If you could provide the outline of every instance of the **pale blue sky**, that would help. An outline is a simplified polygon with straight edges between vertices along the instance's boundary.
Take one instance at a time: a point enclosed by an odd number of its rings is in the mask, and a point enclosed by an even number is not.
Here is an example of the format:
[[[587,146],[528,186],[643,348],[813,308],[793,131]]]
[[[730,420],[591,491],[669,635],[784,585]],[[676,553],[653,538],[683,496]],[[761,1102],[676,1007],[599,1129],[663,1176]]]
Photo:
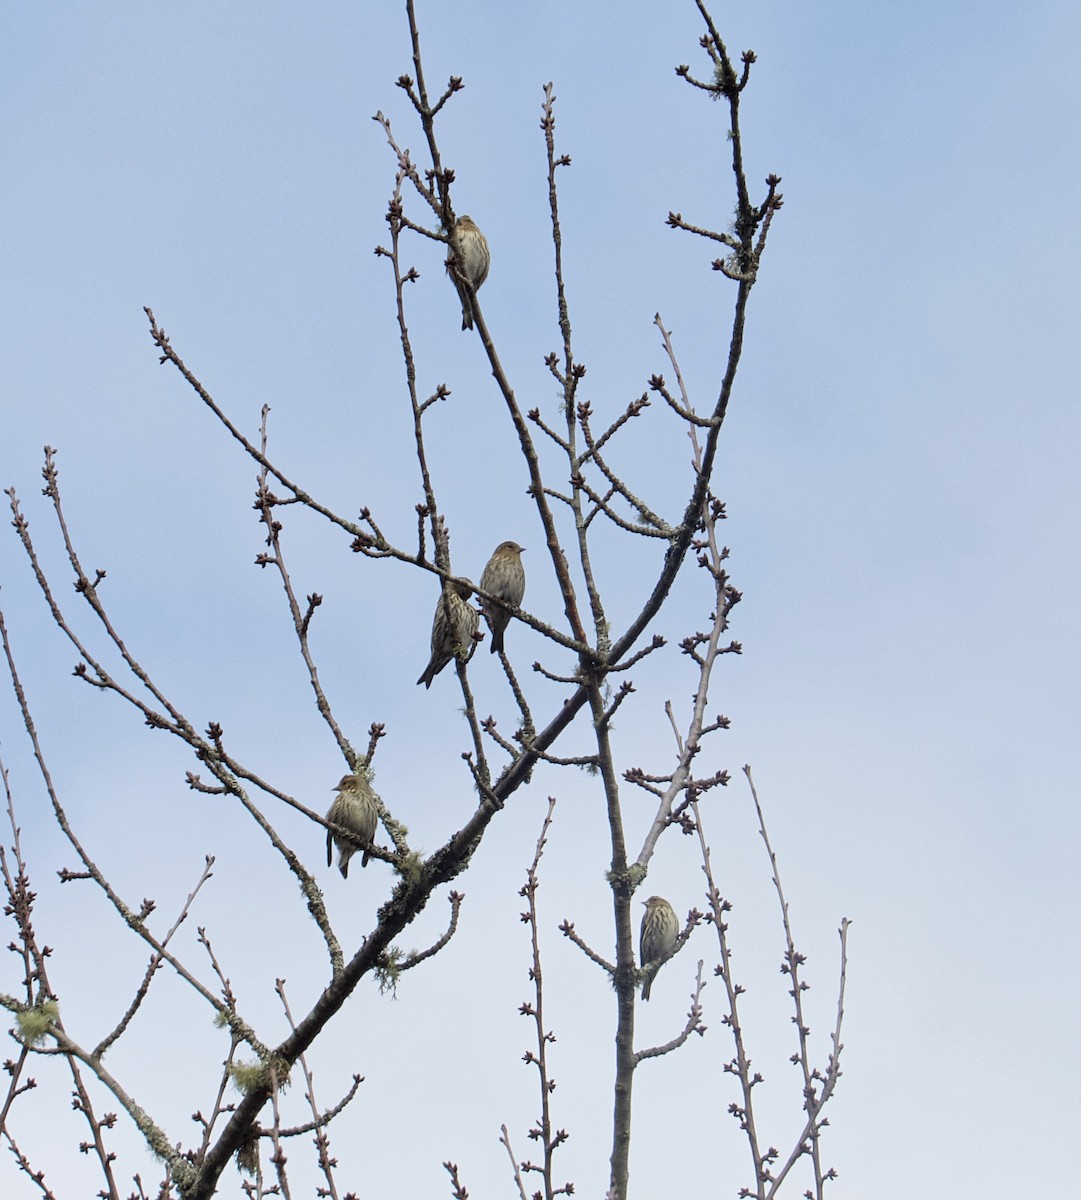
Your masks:
[[[837,924],[852,918],[845,1066],[825,1143],[837,1199],[1071,1194],[1078,1105],[1078,538],[1079,95],[1076,6],[941,3],[715,5],[729,48],[759,53],[742,116],[750,180],[782,174],[785,199],[751,303],[745,357],[717,463],[744,655],[717,672],[710,701],[734,726],[711,744],[711,768],[754,765],[812,983],[812,1023],[822,1061],[833,1016]],[[395,77],[411,70],[403,5],[137,5],[7,5],[0,29],[0,485],[16,485],[47,561],[63,565],[39,490],[41,445],[56,445],[71,527],[130,646],[199,727],[219,719],[236,752],[316,808],[328,803],[342,764],[312,705],[276,579],[250,565],[263,545],[250,505],[255,471],[151,347],[141,306],[150,304],[187,363],[248,433],[271,404],[271,453],[287,472],[347,516],[368,504],[392,537],[411,545],[419,492],[386,262],[375,257],[395,166],[373,114],[381,109],[419,159],[424,142]],[[539,106],[544,82],[555,81],[558,148],[574,159],[560,181],[569,300],[590,403],[613,415],[667,367],[651,320],[662,313],[700,408],[718,389],[733,287],[708,269],[710,248],[664,227],[667,211],[722,228],[733,210],[722,112],[674,76],[680,62],[705,75],[693,3],[420,4],[429,88],[465,78],[439,129],[458,208],[478,220],[493,248],[483,310],[522,403],[555,414],[559,396],[542,360],[557,345]],[[331,1104],[356,1071],[368,1079],[333,1139],[343,1189],[388,1196],[449,1195],[440,1161],[455,1159],[473,1196],[505,1195],[511,1184],[497,1132],[507,1121],[521,1158],[538,1103],[525,1052],[528,947],[517,898],[549,791],[560,797],[542,883],[558,1123],[572,1133],[556,1173],[596,1197],[608,1181],[612,998],[605,982],[556,932],[565,916],[604,952],[611,944],[600,798],[587,779],[541,771],[493,827],[469,875],[459,938],[386,1000],[364,982],[315,1059],[320,1103]],[[233,808],[185,789],[190,756],[69,676],[74,657],[49,627],[12,531],[0,539],[0,596],[54,774],[78,829],[133,903],[153,895],[168,922],[212,852],[220,865],[182,945],[197,964],[194,925],[205,924],[251,1016],[281,1036],[273,979],[285,975],[296,1011],[326,974],[284,869]],[[286,510],[286,547],[298,591],[323,593],[314,646],[328,691],[356,745],[372,720],[387,721],[376,786],[426,850],[463,822],[473,801],[457,755],[467,744],[452,678],[418,690],[435,595],[429,580],[358,558],[312,519]],[[457,565],[473,576],[505,536],[530,547],[528,606],[555,621],[560,613],[499,400],[477,341],[461,333],[438,251],[416,241],[412,321],[423,395],[445,381],[454,395],[428,422]],[[68,1030],[92,1043],[126,1005],[143,959],[130,945],[102,952],[103,904],[54,880],[73,861],[51,825],[10,694],[0,688],[0,730]],[[785,1148],[798,1110],[775,907],[745,788],[735,780],[711,817],[710,837],[728,896],[768,1140]],[[708,1036],[638,1074],[635,1124],[657,1120],[681,1159],[634,1154],[634,1196],[733,1196],[748,1174],[721,1065],[730,1055],[715,985],[706,990]],[[189,1113],[210,1103],[218,1046],[194,1064],[211,1022],[164,979],[160,999],[109,1059],[176,1138],[190,1139]],[[684,702],[692,682],[676,655],[635,675],[640,692],[616,730],[624,763],[662,771],[672,756],[662,701]],[[670,514],[682,490],[686,444],[653,412],[621,463]],[[696,958],[717,956],[702,930],[640,1014],[639,1042],[668,1040],[682,1023]],[[390,877],[380,865],[325,886],[346,937],[365,933]],[[648,883],[684,910],[704,903],[692,844],[664,841]],[[690,577],[657,627],[674,643],[706,618],[709,597]],[[510,722],[505,690],[486,653],[471,672],[484,709]],[[84,1137],[61,1092],[61,1117],[24,1135],[38,1150]],[[178,1061],[148,1066],[137,1040],[158,1030],[189,1040]],[[84,1195],[99,1184],[85,1161],[49,1169],[59,1195]],[[286,834],[318,866],[320,831],[285,817]],[[441,898],[409,932],[418,948],[439,935]],[[2,1154],[0,1194],[32,1195]],[[628,795],[632,845],[653,813]],[[639,602],[632,587],[612,605],[617,623]],[[542,651],[519,626],[522,667]],[[622,562],[602,560],[617,598]],[[90,971],[94,1009],[79,1011]]]

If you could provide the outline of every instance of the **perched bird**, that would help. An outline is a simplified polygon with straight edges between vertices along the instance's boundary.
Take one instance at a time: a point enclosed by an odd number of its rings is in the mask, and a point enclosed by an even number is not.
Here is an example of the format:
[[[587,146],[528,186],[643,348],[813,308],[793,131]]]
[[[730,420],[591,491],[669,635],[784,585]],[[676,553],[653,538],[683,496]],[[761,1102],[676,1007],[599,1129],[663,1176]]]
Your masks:
[[[424,683],[428,689],[435,678],[456,655],[467,662],[476,646],[474,638],[479,622],[479,612],[466,602],[473,594],[472,584],[465,580],[445,585],[436,606],[431,635],[431,657],[417,684]]]
[[[356,773],[344,775],[334,790],[338,793],[327,814],[327,820],[343,827],[353,833],[364,845],[361,867],[367,866],[369,858],[368,849],[372,846],[377,826],[378,814],[372,788],[362,769],[358,769]],[[339,850],[339,868],[343,878],[347,878],[349,862],[358,847],[351,841],[327,829],[327,866],[332,865],[333,846]]]
[[[458,291],[462,306],[462,330],[473,329],[473,313],[472,300],[468,289],[462,283],[463,278],[475,292],[480,288],[487,276],[490,264],[490,254],[487,240],[470,217],[463,214],[456,222],[457,253],[452,252],[453,265],[448,260],[447,269]]]
[[[516,608],[520,606],[524,596],[525,586],[525,575],[521,557],[523,548],[513,541],[505,541],[498,546],[484,569],[480,585],[482,589],[502,599],[507,605]],[[491,654],[504,649],[504,633],[510,621],[510,611],[481,599],[481,605],[492,632]]]
[[[644,902],[646,912],[642,920],[640,938],[640,960],[643,968],[656,960],[664,961],[671,955],[679,934],[679,921],[674,909],[664,898],[653,896]],[[655,976],[656,971],[643,983],[642,998],[645,1002],[649,998],[651,985]]]

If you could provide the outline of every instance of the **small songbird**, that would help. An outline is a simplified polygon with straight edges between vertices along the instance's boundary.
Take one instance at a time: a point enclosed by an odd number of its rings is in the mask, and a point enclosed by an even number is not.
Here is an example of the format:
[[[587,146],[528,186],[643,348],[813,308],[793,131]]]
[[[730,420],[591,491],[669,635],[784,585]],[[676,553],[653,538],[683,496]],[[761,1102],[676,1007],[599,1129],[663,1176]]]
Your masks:
[[[475,293],[480,288],[487,276],[490,264],[490,254],[487,240],[470,217],[463,214],[456,222],[457,255],[452,251],[453,264],[448,260],[447,269],[458,291],[462,306],[462,330],[473,329],[473,309],[470,291],[462,282],[463,277]]]
[[[498,597],[513,608],[519,607],[524,597],[525,585],[525,575],[521,557],[524,548],[512,541],[505,541],[498,546],[484,569],[480,585],[482,589]],[[510,621],[510,611],[481,599],[481,605],[492,632],[491,653],[502,652],[504,647],[504,633]]]
[[[643,968],[657,960],[663,961],[669,957],[674,949],[679,933],[679,921],[674,909],[664,898],[653,896],[643,902],[646,910],[642,920],[640,938],[640,961]],[[649,998],[651,985],[656,974],[656,970],[643,983],[642,998],[645,1002]]]
[[[344,775],[334,790],[338,793],[327,814],[328,821],[339,825],[353,833],[364,845],[361,867],[367,866],[369,858],[368,850],[373,843],[378,821],[378,813],[372,788],[362,769],[358,768],[357,773]],[[357,846],[351,841],[327,830],[327,865],[332,865],[333,847],[337,847],[339,854],[339,868],[343,878],[347,878],[349,861],[357,850]]]
[[[473,593],[472,585],[466,580],[446,584],[437,603],[431,634],[431,657],[417,684],[424,683],[428,689],[435,678],[455,656],[467,662],[477,645],[474,638],[479,622],[479,613],[467,602]]]

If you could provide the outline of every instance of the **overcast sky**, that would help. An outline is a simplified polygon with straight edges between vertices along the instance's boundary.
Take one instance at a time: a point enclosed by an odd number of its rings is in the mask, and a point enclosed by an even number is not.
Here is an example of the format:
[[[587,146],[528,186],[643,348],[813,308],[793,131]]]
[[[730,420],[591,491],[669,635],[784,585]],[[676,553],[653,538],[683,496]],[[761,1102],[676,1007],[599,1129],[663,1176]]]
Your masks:
[[[838,923],[852,919],[844,1069],[824,1143],[836,1198],[1068,1196],[1076,1189],[1078,1034],[1079,415],[1077,379],[1081,101],[1075,4],[714,4],[729,49],[759,53],[742,109],[746,167],[757,197],[773,171],[785,196],[751,300],[745,353],[716,468],[744,654],[718,667],[709,706],[733,719],[702,764],[735,776],[706,812],[721,891],[734,902],[731,929],[761,1096],[762,1139],[787,1151],[800,1117],[776,903],[740,767],[753,763],[808,971],[813,1044],[824,1065],[835,1009]],[[314,709],[277,577],[259,568],[253,465],[152,347],[142,307],[150,304],[188,366],[249,435],[269,403],[271,455],[294,480],[346,517],[368,505],[391,539],[411,548],[420,493],[387,260],[376,257],[396,165],[373,115],[381,109],[421,163],[424,140],[396,77],[412,70],[403,5],[116,3],[4,6],[0,31],[0,484],[17,489],[59,596],[101,648],[90,614],[79,611],[40,485],[41,446],[56,446],[67,515],[86,567],[108,569],[101,594],[129,647],[199,729],[219,720],[237,757],[317,809],[328,805],[342,759]],[[457,211],[475,217],[493,251],[482,309],[522,405],[558,421],[559,392],[542,361],[558,344],[540,112],[543,84],[554,81],[566,274],[584,397],[609,420],[668,367],[652,317],[663,315],[697,407],[712,406],[723,369],[734,286],[709,269],[711,246],[665,227],[666,213],[725,229],[733,207],[724,110],[675,76],[678,63],[708,75],[692,1],[421,4],[428,88],[465,79],[438,126]],[[589,777],[543,770],[494,823],[468,875],[459,936],[385,998],[365,979],[313,1057],[319,1103],[334,1104],[356,1071],[367,1081],[332,1135],[342,1191],[405,1197],[449,1195],[445,1158],[477,1198],[511,1193],[498,1127],[506,1121],[519,1159],[538,1153],[525,1134],[539,1107],[518,1006],[531,995],[520,888],[550,793],[558,801],[540,888],[557,1124],[572,1135],[556,1169],[583,1196],[602,1196],[609,1170],[613,999],[606,981],[557,931],[565,917],[606,956],[613,953],[602,794]],[[70,675],[76,656],[51,624],[13,531],[0,535],[0,599],[52,773],[79,834],[133,907],[153,896],[164,932],[213,853],[217,868],[176,944],[207,979],[194,928],[202,924],[265,1041],[285,1035],[273,979],[283,976],[298,1013],[326,980],[326,964],[286,868],[234,804],[186,789],[191,754]],[[436,593],[428,576],[350,554],[347,539],[296,509],[284,510],[286,549],[298,592],[323,594],[312,643],[329,696],[355,745],[384,721],[375,786],[427,851],[465,821],[475,800],[459,755],[469,744],[452,673],[418,689]],[[420,394],[452,389],[427,422],[456,568],[474,577],[504,537],[527,546],[527,607],[556,623],[561,612],[508,422],[477,338],[462,333],[438,246],[417,238],[406,246]],[[0,688],[0,738],[68,1032],[90,1045],[123,1013],[146,964],[87,885],[56,882],[75,859],[58,834],[9,688]],[[751,1179],[736,1124],[719,982],[705,990],[707,1037],[639,1070],[635,1087],[634,1196],[732,1196]],[[178,1142],[195,1139],[190,1113],[209,1110],[225,1041],[172,977],[165,977],[109,1063]],[[57,1064],[48,1062],[16,1128],[60,1197],[98,1188]],[[673,752],[663,701],[685,705],[694,681],[677,652],[640,670],[615,732],[621,767],[670,770]],[[378,862],[344,882],[323,867],[321,829],[269,809],[321,879],[347,945],[368,932],[393,880]],[[687,442],[655,411],[627,436],[620,466],[674,520],[687,481]],[[669,1040],[682,1025],[698,957],[712,970],[717,950],[705,928],[659,978],[638,1020],[639,1045]],[[665,838],[646,884],[685,912],[705,899],[692,839]],[[673,645],[709,618],[709,591],[692,570],[655,628]],[[600,563],[616,626],[637,610],[643,586],[613,540]],[[506,685],[486,651],[470,670],[480,709],[514,727]],[[156,1180],[154,1163],[118,1130],[121,1186]],[[433,942],[446,920],[442,895],[407,933],[406,950]],[[625,793],[632,854],[654,815],[643,794]],[[546,650],[518,624],[506,640],[521,674]],[[37,1195],[3,1148],[0,1195]],[[538,688],[538,713],[553,713],[563,694]],[[18,990],[18,961],[9,955],[0,990]],[[286,1100],[302,1120],[302,1083]]]

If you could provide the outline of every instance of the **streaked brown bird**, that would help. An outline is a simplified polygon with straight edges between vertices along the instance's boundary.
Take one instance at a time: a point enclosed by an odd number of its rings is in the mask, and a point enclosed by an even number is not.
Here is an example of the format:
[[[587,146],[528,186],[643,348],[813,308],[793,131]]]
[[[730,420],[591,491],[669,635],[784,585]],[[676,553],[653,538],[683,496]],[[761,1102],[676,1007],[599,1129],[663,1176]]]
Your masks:
[[[424,683],[428,689],[435,678],[456,655],[466,662],[471,657],[476,645],[474,638],[479,622],[479,613],[467,602],[474,592],[469,580],[446,584],[437,603],[431,634],[431,657],[417,684]]]
[[[642,920],[640,936],[640,961],[643,968],[657,960],[663,963],[673,952],[679,933],[679,921],[675,911],[667,900],[657,896],[653,896],[644,902],[646,910]],[[642,992],[643,1002],[649,999],[651,985],[656,975],[656,970],[644,981]]]
[[[481,588],[504,601],[508,605],[515,608],[520,606],[524,597],[525,585],[525,575],[521,557],[524,548],[512,541],[505,541],[497,547],[485,568],[481,578]],[[492,632],[491,653],[502,652],[504,647],[504,634],[511,617],[509,610],[485,601],[482,597],[480,603]]]
[[[372,846],[377,828],[378,813],[372,788],[362,769],[358,769],[356,773],[344,775],[334,790],[338,793],[327,814],[328,821],[341,826],[355,835],[363,845],[362,867],[366,866],[369,860],[368,849]],[[348,878],[348,863],[358,848],[353,842],[327,829],[327,865],[332,865],[334,846],[339,850],[339,868],[343,878]]]
[[[469,289],[462,282],[463,277],[475,293],[480,288],[487,276],[490,264],[490,253],[487,241],[473,220],[467,214],[458,218],[455,229],[458,250],[456,256],[452,250],[453,265],[448,261],[447,269],[458,291],[462,306],[462,330],[473,329],[473,306]]]

